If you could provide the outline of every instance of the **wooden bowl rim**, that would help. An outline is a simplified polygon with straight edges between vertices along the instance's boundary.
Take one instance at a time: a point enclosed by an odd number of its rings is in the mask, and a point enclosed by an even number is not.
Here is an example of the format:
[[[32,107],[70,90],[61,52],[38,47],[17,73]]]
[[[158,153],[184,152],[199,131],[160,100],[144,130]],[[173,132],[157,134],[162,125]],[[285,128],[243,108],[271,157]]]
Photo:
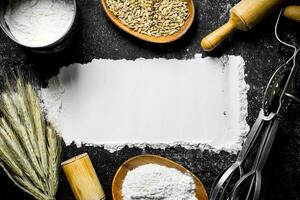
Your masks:
[[[127,160],[120,166],[115,175],[113,179],[112,186],[112,192],[113,200],[120,200],[122,199],[117,199],[116,193],[118,192],[116,186],[117,179],[120,175],[122,171],[126,165],[134,160],[147,157],[150,158],[154,158],[159,159],[173,164],[178,168],[174,168],[182,172],[186,172],[187,173],[194,179],[195,183],[198,187],[196,187],[196,195],[198,194],[197,191],[203,196],[203,198],[199,200],[207,200],[208,198],[208,196],[205,188],[203,184],[200,179],[189,170],[184,167],[181,165],[169,159],[165,158],[161,156],[150,154],[145,154],[141,155],[135,156]],[[127,174],[130,171],[125,170],[124,177],[125,178]],[[134,168],[145,165],[150,163],[145,163],[145,164],[137,166]],[[155,164],[160,164],[158,163],[152,163]]]
[[[101,3],[104,9],[106,15],[113,23],[114,24],[122,30],[135,37],[148,42],[164,44],[162,43],[169,43],[177,40],[180,38],[188,31],[192,24],[194,20],[195,16],[195,9],[193,0],[184,0],[188,2],[189,16],[185,22],[185,24],[175,33],[171,35],[167,36],[163,36],[159,37],[151,36],[145,34],[139,33],[133,30],[122,23],[120,19],[115,16],[109,8],[106,2],[106,0],[101,0]]]

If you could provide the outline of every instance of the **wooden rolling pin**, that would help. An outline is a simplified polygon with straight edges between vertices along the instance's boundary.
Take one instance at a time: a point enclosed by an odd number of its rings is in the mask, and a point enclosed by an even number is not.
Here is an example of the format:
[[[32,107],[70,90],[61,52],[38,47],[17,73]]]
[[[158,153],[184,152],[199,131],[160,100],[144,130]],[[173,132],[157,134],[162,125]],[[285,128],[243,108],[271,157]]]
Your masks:
[[[77,200],[105,200],[105,195],[101,185],[92,164],[90,159],[87,153],[80,155],[70,159],[66,161],[61,164],[64,172],[71,187],[73,193],[76,199]]]
[[[208,35],[202,39],[201,44],[204,51],[211,51],[234,31],[238,29],[238,30],[247,31],[259,22],[270,13],[284,2],[284,0],[243,0],[240,2],[230,10],[230,17],[227,23]]]
[[[297,22],[300,22],[300,5],[289,5],[291,6],[287,6],[284,10],[283,14],[284,16]]]

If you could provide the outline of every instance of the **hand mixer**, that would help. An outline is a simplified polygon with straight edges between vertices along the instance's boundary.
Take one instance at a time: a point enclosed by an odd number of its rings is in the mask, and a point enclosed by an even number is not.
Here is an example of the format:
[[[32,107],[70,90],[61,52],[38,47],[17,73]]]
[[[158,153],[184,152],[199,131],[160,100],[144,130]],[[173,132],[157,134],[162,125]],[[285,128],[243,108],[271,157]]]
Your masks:
[[[283,118],[283,114],[287,111],[288,107],[293,100],[300,103],[300,99],[293,95],[295,91],[295,77],[299,67],[296,64],[296,58],[299,51],[296,47],[280,40],[277,34],[277,28],[282,11],[280,11],[275,28],[275,34],[278,41],[285,45],[294,49],[293,56],[284,64],[278,68],[270,80],[264,94],[263,102],[263,106],[258,117],[251,130],[248,134],[245,142],[234,164],[222,172],[213,184],[209,200],[258,200],[263,199],[262,190],[263,192],[263,182],[262,171],[265,165],[271,150],[280,122]],[[250,157],[254,152],[255,158],[253,163],[249,169],[246,169],[246,164],[249,164]],[[255,148],[259,144],[257,153]]]

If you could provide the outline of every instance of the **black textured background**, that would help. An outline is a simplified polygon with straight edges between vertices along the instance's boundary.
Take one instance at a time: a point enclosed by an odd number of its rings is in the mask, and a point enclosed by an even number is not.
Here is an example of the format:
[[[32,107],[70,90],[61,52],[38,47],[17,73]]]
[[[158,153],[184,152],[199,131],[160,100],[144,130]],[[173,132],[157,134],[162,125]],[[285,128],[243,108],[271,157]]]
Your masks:
[[[185,59],[192,58],[195,53],[203,53],[203,57],[209,55],[202,52],[199,46],[200,39],[208,33],[222,24],[227,20],[229,9],[239,1],[237,0],[195,0],[196,12],[195,22],[187,34],[177,42],[162,45],[152,44],[135,39],[115,27],[105,16],[97,0],[78,0],[79,11],[78,28],[72,46],[59,54],[48,56],[36,55],[20,47],[8,39],[4,34],[0,31],[0,52],[1,74],[11,68],[34,69],[42,80],[46,80],[56,74],[61,66],[76,62],[86,63],[95,58],[127,59],[160,57]],[[249,110],[248,123],[252,125],[259,111],[261,104],[263,91],[269,79],[274,71],[292,52],[277,42],[274,35],[274,26],[277,13],[274,13],[247,33],[238,31],[209,56],[221,56],[225,54],[240,55],[246,60],[246,81],[251,86],[248,94]],[[145,153],[149,153],[161,155],[176,161],[194,172],[203,182],[208,192],[214,179],[220,171],[233,162],[237,156],[224,151],[217,153],[206,150],[187,150],[179,146],[174,147],[163,150],[156,150],[148,147],[144,149],[126,147],[112,154],[100,147],[84,147],[78,148],[73,144],[65,148],[64,160],[83,152],[88,152],[107,195],[107,199],[111,199],[111,193],[110,188],[113,176],[119,166],[127,159],[133,156]],[[266,179],[266,199],[287,200],[300,200],[300,127],[299,106],[293,105],[286,119],[281,126],[271,156],[264,172]],[[14,200],[21,199],[32,199],[21,191],[12,184],[0,169],[0,199]],[[282,18],[279,32],[281,37],[290,42],[299,45],[299,24]],[[69,187],[62,173],[57,199],[74,199]],[[300,81],[296,84],[299,88]]]

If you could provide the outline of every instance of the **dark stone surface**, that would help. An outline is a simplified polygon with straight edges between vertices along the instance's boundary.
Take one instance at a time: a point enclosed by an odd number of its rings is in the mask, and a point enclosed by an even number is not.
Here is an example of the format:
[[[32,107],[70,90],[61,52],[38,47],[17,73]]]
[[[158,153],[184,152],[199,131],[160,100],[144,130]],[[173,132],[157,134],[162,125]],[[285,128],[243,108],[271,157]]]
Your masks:
[[[161,45],[147,43],[133,38],[115,27],[105,16],[97,0],[78,0],[79,12],[78,29],[72,46],[59,54],[50,56],[36,55],[10,41],[4,34],[0,31],[0,52],[1,74],[12,68],[34,69],[42,80],[46,80],[56,74],[61,66],[76,62],[86,63],[95,58],[127,59],[160,57],[185,59],[190,58],[196,53],[203,53],[203,56],[221,56],[225,54],[240,55],[246,60],[246,81],[251,86],[248,94],[249,106],[249,112],[248,123],[252,125],[260,109],[264,88],[275,69],[280,66],[291,53],[291,51],[277,42],[274,35],[275,13],[264,20],[258,25],[246,33],[237,31],[215,51],[209,54],[202,52],[199,46],[200,39],[226,21],[230,7],[236,4],[239,0],[195,0],[196,16],[193,26],[183,38],[174,43]],[[179,146],[163,150],[130,148],[126,147],[112,154],[100,147],[84,147],[78,148],[74,145],[69,145],[64,152],[64,160],[83,152],[88,152],[107,195],[108,199],[111,199],[111,184],[114,174],[120,165],[127,159],[139,154],[148,153],[161,155],[171,159],[183,165],[199,176],[208,192],[218,173],[229,165],[235,160],[236,156],[224,151],[217,153],[206,150],[187,150]],[[281,126],[270,158],[265,170],[266,190],[266,199],[287,200],[300,200],[300,125],[299,106],[293,105],[291,110]],[[0,199],[31,199],[31,197],[23,193],[11,183],[4,173],[0,170]],[[280,36],[286,40],[299,46],[299,24],[283,19],[280,26]],[[62,174],[57,199],[74,199],[65,178]],[[296,87],[299,94],[299,80]]]

